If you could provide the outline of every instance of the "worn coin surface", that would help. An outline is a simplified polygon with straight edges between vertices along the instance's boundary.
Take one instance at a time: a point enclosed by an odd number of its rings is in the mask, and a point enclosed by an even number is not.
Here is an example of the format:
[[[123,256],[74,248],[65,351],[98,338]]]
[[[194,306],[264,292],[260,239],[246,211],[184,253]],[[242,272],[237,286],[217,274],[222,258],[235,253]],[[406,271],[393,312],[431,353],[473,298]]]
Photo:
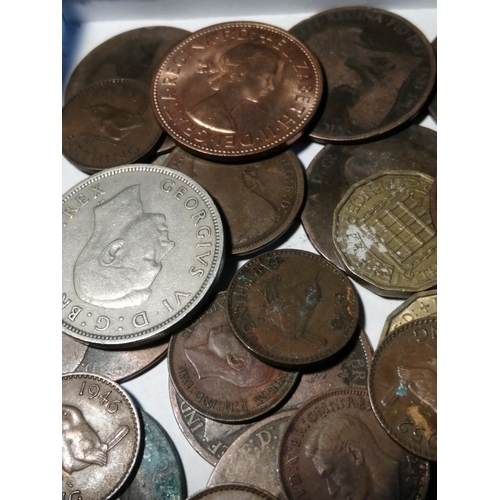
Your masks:
[[[251,420],[271,411],[290,393],[298,379],[299,373],[282,370],[262,362],[243,346],[234,333],[226,317],[226,292],[220,292],[208,306],[205,311],[195,322],[171,337],[168,355],[168,360],[170,379],[181,397],[199,412],[210,418],[225,422],[241,422]]]
[[[198,492],[191,496],[189,496],[187,500],[199,500],[203,499],[210,500],[258,500],[262,499],[267,500],[278,500],[276,497],[265,491],[249,484],[230,483],[232,484],[222,484],[209,487]]]
[[[232,280],[227,291],[227,313],[229,321],[236,335],[249,350],[269,363],[287,367],[311,365],[327,359],[344,347],[356,330],[359,311],[359,301],[354,287],[347,277],[323,257],[302,250],[276,250],[251,259],[238,270]]]
[[[291,410],[272,415],[250,426],[227,450],[214,469],[208,481],[207,486],[228,483],[249,483],[273,494],[280,500],[286,500],[278,473],[279,463],[279,443],[284,430],[290,418],[294,415],[295,411]]]
[[[437,317],[412,321],[394,330],[379,347],[375,353],[369,377],[369,393],[374,412],[384,429],[402,446],[416,455],[429,460],[437,460]]]
[[[434,91],[434,96],[431,101],[428,108],[430,113],[437,122],[437,82]],[[437,36],[433,41],[431,45],[434,51],[437,60]]]
[[[294,152],[290,149],[266,159],[243,164],[224,164],[196,157],[177,147],[165,160],[164,165],[187,174],[205,188],[217,203],[227,222],[232,254],[244,255],[261,249],[281,236],[289,227],[301,208],[305,190],[305,184],[303,167]]]
[[[437,282],[437,242],[436,231],[431,219],[429,208],[429,194],[433,180],[430,176],[419,172],[406,171],[388,171],[383,173],[373,175],[353,185],[344,196],[335,209],[332,234],[334,245],[349,273],[369,289],[383,296],[405,298],[416,292],[435,287]]]
[[[62,108],[62,152],[67,160],[86,173],[95,173],[104,169],[132,163],[142,158],[157,144],[163,132],[157,121],[150,105],[149,89],[143,84],[134,80],[116,79],[92,85],[76,95]]]
[[[169,383],[169,396],[174,416],[184,436],[189,443],[198,454],[203,457],[206,461],[215,466],[228,448],[236,439],[240,435],[247,429],[250,424],[224,423],[206,417],[198,412],[181,398],[172,383]]]
[[[123,382],[141,374],[163,358],[167,354],[168,340],[163,340],[138,348],[123,350],[117,350],[101,349],[86,345],[63,332],[63,348],[62,353],[63,373],[76,371],[99,374],[118,382]]]
[[[251,22],[231,22],[209,26],[194,33],[169,50],[153,81],[153,96],[154,108],[162,126],[173,139],[195,154],[211,158],[228,159],[263,156],[290,144],[300,136],[317,109],[323,89],[323,79],[320,66],[312,52],[299,40],[282,29],[270,25]]]
[[[318,58],[325,74],[324,100],[313,122],[309,138],[321,142],[335,142],[356,141],[378,137],[394,129],[414,116],[424,105],[435,83],[436,67],[435,57],[431,45],[422,32],[406,19],[385,10],[362,6],[354,6],[327,10],[301,22],[289,31],[309,46]]]
[[[131,474],[138,458],[142,434],[138,412],[133,402],[126,392],[116,383],[102,376],[82,373],[62,375],[62,499],[83,498],[109,499],[117,492]]]
[[[207,192],[193,180],[181,173],[163,167],[137,164],[108,169],[81,182],[67,192],[62,199],[63,283],[62,310],[63,332],[94,346],[116,348],[137,346],[167,335],[195,312],[219,277],[224,257],[224,240],[219,212]]]
[[[429,200],[429,205],[431,217],[434,225],[437,231],[437,177],[435,177],[434,180],[430,193]]]
[[[368,391],[351,389],[328,392],[314,398],[304,404],[289,421],[280,444],[279,472],[285,493],[290,500],[307,498],[312,499],[343,498],[356,499],[424,499],[429,477],[429,463],[408,453],[394,442],[378,423],[371,408]]]
[[[410,297],[392,312],[387,318],[382,329],[378,344],[380,346],[387,336],[397,328],[417,319],[422,319],[430,317],[437,317],[437,290],[418,292]]]
[[[309,239],[318,252],[341,269],[345,268],[334,246],[331,233],[334,210],[349,188],[354,184],[372,175],[389,170],[406,170],[419,171],[436,178],[437,166],[437,132],[417,125],[411,125],[398,133],[377,141],[361,144],[342,145],[328,144],[314,157],[307,169],[307,193],[305,205],[301,217],[302,224]]]
[[[158,66],[169,49],[189,34],[190,32],[182,29],[165,26],[143,27],[121,33],[101,43],[85,56],[73,71],[67,84],[65,92],[65,102],[90,85],[112,79],[122,78],[135,80],[141,82],[149,88]]]
[[[131,482],[116,500],[184,500],[186,496],[186,482],[182,463],[174,444],[166,431],[162,428],[160,424],[143,410],[139,410],[143,425],[144,443],[144,448],[138,463],[138,468],[131,478]]]

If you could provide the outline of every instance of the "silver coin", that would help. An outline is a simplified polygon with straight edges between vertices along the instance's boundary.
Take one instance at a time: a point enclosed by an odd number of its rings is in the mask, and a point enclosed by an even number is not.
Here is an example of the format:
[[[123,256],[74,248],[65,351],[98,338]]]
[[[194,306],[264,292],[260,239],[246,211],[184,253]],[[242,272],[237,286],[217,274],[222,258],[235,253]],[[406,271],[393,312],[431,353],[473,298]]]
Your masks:
[[[211,198],[203,188],[189,177],[171,169],[151,165],[137,164],[107,169],[86,179],[69,190],[62,198],[63,283],[62,306],[62,331],[96,347],[120,348],[140,345],[166,335],[192,316],[220,275],[224,258],[224,241],[221,217]]]
[[[152,417],[142,410],[139,410],[142,418],[144,433],[144,449],[139,462],[139,466],[130,484],[126,489],[116,500],[183,500],[186,496],[186,491],[184,472],[179,455],[171,439],[165,430]]]
[[[130,397],[117,383],[95,374],[75,373],[62,375],[62,496],[63,500],[80,498],[84,499],[91,498],[103,500],[111,498],[128,479],[137,461],[142,434],[138,412]]]

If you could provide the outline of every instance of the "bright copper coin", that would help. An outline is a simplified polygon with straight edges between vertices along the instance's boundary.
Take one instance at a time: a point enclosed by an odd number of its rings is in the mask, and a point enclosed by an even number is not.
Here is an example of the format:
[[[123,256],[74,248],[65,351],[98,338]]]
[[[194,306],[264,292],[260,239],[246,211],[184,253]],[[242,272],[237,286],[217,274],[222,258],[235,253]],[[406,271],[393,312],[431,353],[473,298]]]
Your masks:
[[[369,376],[369,389],[371,404],[380,423],[395,441],[408,450],[416,455],[429,460],[437,460],[437,318],[428,318],[411,322],[396,329],[389,335],[376,351]]]
[[[183,172],[195,180],[207,190],[217,203],[227,222],[230,234],[232,254],[243,255],[259,250],[278,238],[287,230],[298,213],[304,197],[305,185],[303,167],[295,154],[291,149],[267,159],[244,164],[221,164],[194,156],[177,147],[164,161],[164,166]]]
[[[237,336],[248,349],[262,359],[278,366],[295,367],[315,364],[328,358],[344,347],[356,330],[359,311],[359,303],[355,289],[350,280],[332,264],[322,257],[309,252],[298,250],[276,250],[250,260],[239,269],[231,281],[227,293],[227,308],[229,321]]]
[[[429,479],[429,463],[408,453],[394,442],[378,423],[371,408],[367,391],[353,389],[328,392],[312,399],[303,405],[289,422],[280,444],[279,473],[288,500],[305,499],[347,498],[351,500],[384,499],[424,499]]]
[[[337,389],[348,389],[353,388],[368,389],[368,376],[373,354],[368,338],[363,330],[359,328],[359,335],[358,331],[342,349],[327,361],[326,365],[319,370],[312,370],[302,371],[300,381],[290,398],[281,410],[285,410],[299,407],[306,401],[317,395]]]
[[[63,332],[63,349],[62,353],[63,373],[78,371],[82,372],[99,374],[117,382],[123,382],[141,374],[166,356],[168,347],[168,341],[155,342],[144,347],[125,350],[107,350],[85,345]]]
[[[274,495],[280,500],[287,500],[278,474],[279,462],[279,443],[284,430],[289,420],[295,413],[294,411],[287,411],[272,415],[250,426],[241,436],[236,439],[216,465],[206,486],[228,483],[248,483],[263,489]]]
[[[418,28],[407,20],[393,13],[384,10],[362,6],[336,8],[322,12],[297,24],[289,31],[309,46],[320,61],[325,74],[325,98],[314,120],[313,128],[309,135],[311,139],[321,142],[357,141],[377,137],[394,129],[414,116],[424,105],[434,85],[436,70],[435,57],[430,43]]]
[[[84,172],[95,173],[107,168],[133,163],[149,153],[161,137],[162,131],[151,108],[148,88],[144,84],[131,80],[111,80],[88,87],[70,100],[62,109],[62,151],[67,160]]]
[[[173,412],[178,425],[186,439],[195,451],[209,463],[215,466],[228,448],[251,424],[240,424],[219,422],[206,417],[198,412],[181,398],[171,382],[169,385],[169,397]]]
[[[165,26],[153,26],[149,27],[143,27],[121,33],[107,40],[96,47],[83,58],[72,73],[66,87],[65,94],[65,102],[67,102],[78,93],[93,84],[113,79],[131,79],[141,82],[149,88],[155,72],[162,59],[171,47],[190,34],[190,32],[182,29]]]
[[[417,293],[413,295],[404,302],[391,313],[390,313],[385,322],[381,332],[378,344],[380,346],[388,335],[397,328],[417,319],[423,319],[431,317],[437,317],[437,290],[432,290]]]
[[[121,487],[131,475],[138,458],[142,434],[138,412],[130,396],[116,383],[100,375],[80,373],[62,375],[62,499],[79,498],[110,499]]]
[[[433,180],[430,176],[419,172],[407,171],[389,171],[371,176],[353,185],[347,192],[337,206],[334,212],[332,238],[337,251],[350,274],[371,290],[383,296],[405,298],[416,292],[435,287],[437,282],[437,241],[436,232],[431,220],[429,208],[429,194]]]
[[[263,156],[290,144],[300,136],[317,109],[323,88],[321,69],[314,55],[304,44],[282,29],[269,25],[251,22],[230,22],[207,27],[194,33],[179,43],[167,54],[154,79],[153,86],[153,100],[156,113],[161,124],[174,140],[195,154],[211,158],[229,159]]]
[[[411,126],[392,136],[373,142],[356,145],[326,145],[313,159],[307,169],[307,193],[305,206],[301,218],[303,226],[311,242],[318,252],[341,269],[345,268],[334,246],[331,232],[334,209],[351,186],[369,176],[388,170],[406,170],[419,171],[435,177],[437,169],[437,133],[427,128],[415,125]]]
[[[200,413],[212,419],[227,422],[241,422],[251,420],[271,411],[289,394],[298,378],[298,372],[285,371],[264,363],[258,359],[241,344],[233,332],[227,319],[225,310],[226,292],[220,292],[208,306],[204,313],[193,324],[171,337],[168,355],[170,379],[181,397]]]
[[[278,500],[276,497],[261,489],[249,484],[231,483],[212,486],[202,490],[187,498],[187,500],[200,500],[204,499],[209,500]]]

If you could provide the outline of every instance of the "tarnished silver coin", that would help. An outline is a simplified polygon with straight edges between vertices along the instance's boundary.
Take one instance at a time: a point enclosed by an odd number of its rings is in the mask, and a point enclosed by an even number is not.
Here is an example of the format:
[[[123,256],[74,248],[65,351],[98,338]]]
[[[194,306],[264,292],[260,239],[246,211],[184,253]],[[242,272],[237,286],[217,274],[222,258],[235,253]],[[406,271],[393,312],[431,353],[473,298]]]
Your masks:
[[[62,375],[62,496],[64,500],[80,498],[105,500],[110,498],[121,488],[133,471],[138,458],[142,433],[137,409],[128,394],[116,383],[98,375],[82,373]]]
[[[181,460],[173,442],[164,429],[149,415],[144,410],[139,410],[142,419],[144,434],[144,449],[139,462],[139,466],[131,482],[126,489],[116,500],[184,500],[186,495],[186,489],[184,473]]]
[[[62,373],[68,373],[76,371],[100,374],[117,382],[122,382],[139,375],[161,360],[167,353],[169,342],[163,339],[159,342],[149,343],[147,345],[132,349],[115,350],[101,349],[86,345],[62,332],[63,343],[62,356]]]
[[[189,497],[187,500],[199,500],[203,499],[210,500],[257,500],[261,499],[268,500],[277,500],[276,497],[261,489],[249,484],[237,483],[230,483],[226,484],[216,485],[202,490]]]
[[[63,282],[62,291],[62,330],[75,338],[99,347],[120,348],[126,346],[136,346],[169,334],[174,326],[190,318],[219,277],[224,257],[224,239],[220,214],[207,192],[189,177],[173,170],[151,165],[138,164],[108,169],[81,182],[67,192],[62,201]]]

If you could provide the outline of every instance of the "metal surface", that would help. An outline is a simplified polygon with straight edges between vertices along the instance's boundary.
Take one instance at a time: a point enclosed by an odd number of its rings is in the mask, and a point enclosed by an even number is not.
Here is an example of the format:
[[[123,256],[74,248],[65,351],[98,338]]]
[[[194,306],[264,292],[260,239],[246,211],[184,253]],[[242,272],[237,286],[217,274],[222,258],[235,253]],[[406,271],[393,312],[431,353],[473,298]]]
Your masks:
[[[130,475],[137,461],[142,434],[139,417],[135,406],[128,394],[116,383],[98,375],[75,373],[62,376],[62,498],[92,498],[102,500],[111,498],[125,482]]]
[[[394,330],[379,347],[375,353],[369,377],[369,390],[372,407],[380,423],[395,441],[408,450],[416,455],[429,460],[437,460],[437,317],[413,321]]]
[[[138,468],[129,481],[130,483],[116,500],[184,500],[186,496],[186,490],[184,472],[180,458],[172,440],[164,429],[149,415],[144,410],[139,410],[143,426],[144,442],[144,449],[138,463]]]
[[[351,500],[382,499],[424,499],[429,477],[429,463],[409,454],[392,440],[378,423],[371,408],[367,390],[351,390],[327,392],[306,402],[289,421],[280,444],[279,471],[284,490],[290,500],[306,498],[314,499],[347,498]]]
[[[163,162],[164,166],[178,170],[190,176],[206,189],[217,203],[227,223],[231,245],[231,254],[236,255],[246,255],[261,249],[281,236],[290,226],[301,208],[305,192],[304,169],[294,152],[290,149],[266,159],[244,164],[223,164],[196,157],[177,147]]]
[[[234,484],[217,485],[209,487],[189,497],[187,500],[199,500],[203,499],[210,500],[257,500],[261,499],[268,500],[277,500],[276,497],[261,489],[248,484]]]
[[[189,319],[201,304],[219,276],[223,264],[224,244],[220,215],[206,191],[184,174],[166,168],[140,164],[109,169],[91,177],[74,187],[63,196],[62,220],[63,244],[63,295],[62,302],[63,332],[98,347],[120,347],[138,345],[153,341],[170,333],[172,328]]]
[[[432,47],[421,31],[406,19],[385,10],[364,6],[337,8],[322,12],[303,21],[290,29],[291,33],[307,44],[319,60],[325,75],[325,94],[320,108],[312,123],[313,128],[308,137],[319,142],[336,142],[357,141],[378,137],[394,129],[414,116],[424,105],[435,83],[436,65]]]
[[[171,337],[168,357],[170,378],[180,396],[200,413],[210,418],[227,423],[253,420],[273,410],[290,393],[298,379],[298,372],[284,371],[260,361],[240,343],[231,328],[226,315],[226,292],[220,292],[195,322]]]
[[[171,47],[190,34],[190,32],[182,29],[166,26],[149,26],[126,31],[115,36],[98,45],[81,60],[72,73],[65,89],[65,102],[67,102],[78,93],[93,84],[113,79],[131,79],[141,82],[149,88],[155,72],[162,59]]]
[[[437,82],[435,88],[433,92],[434,96],[432,98],[428,108],[429,112],[436,121],[437,121]],[[437,37],[436,37],[431,44],[435,54],[437,61]]]
[[[167,339],[141,348],[123,350],[112,350],[100,349],[84,344],[63,332],[63,344],[62,355],[63,367],[62,372],[67,373],[76,371],[99,374],[117,382],[125,381],[139,375],[166,356],[169,343]]]
[[[341,258],[336,252],[332,237],[333,214],[336,207],[349,188],[354,184],[372,175],[390,170],[406,170],[419,171],[436,178],[437,168],[437,132],[418,125],[411,125],[398,133],[379,140],[357,145],[326,145],[312,160],[307,169],[307,192],[305,206],[301,216],[301,221],[310,240],[318,252],[341,269],[345,269]]]
[[[160,139],[162,131],[151,108],[148,88],[143,84],[132,80],[116,79],[92,85],[73,97],[64,107],[62,111],[62,153],[71,163],[84,172],[91,174],[105,169],[135,162],[150,152]]]
[[[263,156],[292,143],[300,136],[317,109],[323,88],[321,69],[314,55],[298,40],[282,29],[266,24],[246,22],[230,22],[207,27],[198,31],[178,44],[167,54],[154,79],[153,86],[154,109],[162,126],[173,139],[195,154],[212,158],[227,159]]]
[[[309,365],[323,361],[337,352],[345,345],[355,332],[359,313],[359,301],[354,287],[344,274],[324,258],[312,253],[299,250],[276,250],[250,260],[237,271],[227,290],[227,316],[236,335],[248,349],[266,362],[280,366],[293,367]]]
[[[418,172],[390,171],[369,177],[353,185],[344,196],[335,209],[332,235],[335,247],[349,273],[373,291],[383,296],[405,298],[418,291],[423,291],[436,286],[437,280],[437,241],[436,232],[431,220],[429,208],[429,194],[433,180],[430,176]]]

